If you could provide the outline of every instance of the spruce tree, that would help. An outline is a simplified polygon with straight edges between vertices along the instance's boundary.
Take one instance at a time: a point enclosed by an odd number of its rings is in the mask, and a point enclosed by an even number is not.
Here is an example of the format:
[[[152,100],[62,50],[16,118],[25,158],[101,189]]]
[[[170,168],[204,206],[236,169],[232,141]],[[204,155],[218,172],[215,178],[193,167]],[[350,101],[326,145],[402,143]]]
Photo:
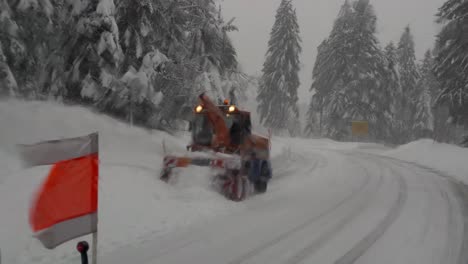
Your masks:
[[[398,118],[398,114],[402,106],[402,100],[403,96],[400,83],[399,76],[399,71],[397,53],[397,49],[392,41],[384,49],[385,56],[388,62],[387,65],[388,72],[387,77],[383,84],[387,90],[389,95],[388,100],[389,105],[390,109],[390,117],[391,115],[389,126],[387,127],[388,131],[388,139],[391,143],[398,144],[403,142],[401,139],[401,131],[403,126],[403,122]]]
[[[390,78],[388,71],[386,58],[379,48],[377,39],[375,35],[376,25],[376,17],[372,6],[366,0],[358,0],[351,5],[347,0],[343,5],[329,37],[321,48],[314,70],[314,81],[312,87],[316,92],[311,103],[319,104],[323,115],[322,122],[325,135],[337,139],[345,139],[349,134],[351,121],[360,120],[369,122],[371,128],[371,138],[384,138],[388,125],[390,107],[388,103],[388,90],[384,86],[384,80]],[[311,105],[309,116],[313,110]]]
[[[144,55],[147,53],[156,49],[155,32],[161,25],[156,23],[157,16],[155,14],[160,7],[158,5],[158,1],[145,0],[133,2],[122,0],[116,1],[117,12],[116,19],[119,30],[120,45],[124,54],[124,59],[120,69],[120,73],[123,74],[128,71],[131,66],[135,69],[139,69]]]
[[[453,124],[468,126],[468,75],[466,74],[468,67],[468,34],[465,33],[468,26],[468,18],[467,14],[468,6],[468,1],[452,0],[448,0],[439,10],[438,16],[443,28],[439,34],[437,40],[437,55],[435,59],[435,73],[442,89],[440,96],[436,102],[440,105],[444,104],[450,107],[451,120]]]
[[[19,27],[17,33],[24,50],[13,55],[15,63],[11,66],[20,87],[19,92],[22,97],[34,99],[38,99],[41,95],[43,87],[43,79],[42,77],[45,73],[46,65],[52,54],[58,47],[55,43],[57,37],[55,29],[56,25],[56,21],[53,6],[49,0],[33,1],[26,0],[18,2],[15,6],[13,18]]]
[[[10,69],[5,56],[3,52],[3,49],[0,40],[0,98],[10,96],[14,96],[17,89],[17,85],[16,80],[13,75]]]
[[[396,67],[397,61],[397,49],[394,43],[393,42],[389,42],[391,43],[388,43],[384,50],[386,56],[392,68]]]
[[[9,65],[10,61],[5,54],[9,49],[8,45],[5,50],[5,44],[15,43],[17,36],[17,25],[11,17],[11,10],[9,5],[6,0],[0,0],[0,97],[12,96],[16,94],[17,86],[16,78],[14,76],[11,70]]]
[[[266,60],[263,66],[263,74],[258,91],[257,101],[259,102],[258,111],[260,115],[260,119],[263,124],[277,132],[281,132],[291,127],[291,123],[295,123],[299,116],[297,103],[298,99],[297,91],[300,84],[298,73],[300,69],[299,55],[302,51],[296,12],[292,4],[291,0],[282,0],[277,12],[274,25],[272,29],[267,51],[266,56]]]
[[[397,57],[401,88],[402,88],[401,108],[397,116],[399,120],[402,120],[402,125],[401,136],[403,140],[408,141],[413,138],[413,133],[412,129],[415,121],[415,116],[417,112],[417,102],[419,94],[420,94],[417,89],[417,82],[420,77],[416,63],[415,46],[412,33],[409,26],[407,26],[404,31],[400,39],[398,46]]]
[[[229,92],[233,89],[230,85],[231,81],[236,79],[236,74],[238,65],[236,52],[228,33],[237,29],[231,21],[225,22],[220,11],[212,0],[187,0],[175,3],[170,6],[171,13],[170,17],[175,21],[182,22],[181,26],[183,34],[183,48],[177,45],[178,41],[172,41],[167,52],[168,56],[171,60],[165,70],[169,76],[160,75],[158,82],[165,98],[172,98],[163,101],[160,107],[161,117],[167,122],[175,118],[188,118],[193,106],[196,102],[196,95],[206,91],[215,101],[230,97]]]
[[[422,64],[420,68],[421,77],[418,82],[416,89],[417,93],[416,100],[416,108],[415,119],[413,125],[413,131],[415,138],[430,137],[433,130],[434,124],[434,120],[432,112],[432,102],[434,95],[434,91],[438,88],[437,83],[434,75],[432,71],[433,63],[433,59],[432,54],[429,49],[425,54]]]
[[[352,53],[348,55],[353,62],[350,66],[348,75],[349,79],[345,79],[348,102],[347,116],[352,120],[363,120],[368,122],[371,128],[370,133],[370,137],[374,139],[383,139],[387,137],[390,106],[388,99],[390,96],[390,91],[384,86],[389,83],[383,83],[382,80],[387,80],[392,78],[387,67],[388,63],[379,47],[379,43],[376,36],[376,24],[377,18],[373,8],[368,0],[360,0],[354,3],[354,18],[352,21],[352,36],[358,36],[351,39]]]
[[[319,78],[323,77],[322,69],[326,69],[325,68],[327,64],[328,46],[328,40],[326,39],[317,47],[317,55],[315,63],[312,74],[314,81],[310,89],[314,94],[311,101],[307,114],[307,118],[306,129],[305,133],[309,134],[322,135],[322,124],[324,112],[324,100],[326,93],[331,89],[326,89],[328,86],[319,83]]]
[[[423,67],[421,68],[422,78],[429,88],[431,100],[431,107],[433,119],[433,138],[439,142],[443,142],[452,143],[455,138],[456,141],[456,137],[453,124],[450,124],[451,119],[450,114],[450,105],[445,100],[440,100],[442,93],[441,85],[438,78],[437,79],[435,68],[437,64],[436,60],[437,48],[437,44],[433,51],[427,51],[423,63]],[[429,73],[427,73],[426,67],[429,67]]]
[[[160,0],[146,0],[134,2],[121,0],[116,0],[116,22],[119,29],[119,39],[123,54],[123,59],[117,74],[124,76],[113,83],[117,88],[107,90],[106,95],[99,103],[100,108],[124,116],[129,120],[131,114],[132,121],[145,124],[154,117],[154,113],[159,113],[157,105],[160,101],[157,94],[167,82],[162,81],[161,75],[166,75],[166,70],[172,68],[166,67],[169,60],[166,55],[168,53],[167,42],[168,38],[167,33],[171,28],[180,29],[180,23],[175,23],[168,25],[172,9],[163,5]],[[181,36],[174,34],[174,41],[182,42]],[[179,87],[172,85],[173,90]]]
[[[215,0],[181,0],[177,1],[157,0],[128,1],[122,0],[96,0],[80,1],[58,0],[24,0],[18,1],[0,0],[0,96],[13,94],[24,98],[64,100],[68,102],[88,104],[120,118],[128,118],[129,108],[133,108],[136,121],[146,125],[150,122],[157,125],[173,123],[175,119],[187,119],[199,92],[211,92],[215,98],[240,97],[247,85],[238,67],[235,49],[228,33],[237,29],[231,20],[225,21]]]
[[[345,106],[344,97],[341,92],[343,89],[343,74],[348,64],[348,60],[344,54],[350,54],[351,26],[353,12],[351,4],[346,0],[342,6],[336,19],[332,30],[328,39],[322,42],[319,48],[316,62],[313,71],[313,82],[311,88],[315,93],[312,99],[308,114],[309,120],[308,128],[310,133],[314,120],[318,120],[318,129],[320,133],[336,139],[343,138],[346,134],[347,126],[346,121],[340,118]],[[319,112],[316,112],[314,117],[314,110]]]
[[[76,101],[94,102],[100,100],[105,94],[110,87],[123,57],[122,51],[119,42],[119,30],[115,18],[115,5],[113,0],[91,0],[76,16],[76,22],[72,38],[65,55],[67,75],[68,74],[66,82],[67,97]]]

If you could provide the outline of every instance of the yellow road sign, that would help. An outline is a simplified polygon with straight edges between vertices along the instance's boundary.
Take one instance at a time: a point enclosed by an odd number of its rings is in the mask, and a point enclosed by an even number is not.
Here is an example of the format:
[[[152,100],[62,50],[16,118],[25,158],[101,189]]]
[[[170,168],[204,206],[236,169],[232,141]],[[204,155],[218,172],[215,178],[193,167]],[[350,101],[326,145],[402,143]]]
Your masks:
[[[367,136],[369,133],[369,123],[366,121],[352,121],[352,132],[353,136]]]

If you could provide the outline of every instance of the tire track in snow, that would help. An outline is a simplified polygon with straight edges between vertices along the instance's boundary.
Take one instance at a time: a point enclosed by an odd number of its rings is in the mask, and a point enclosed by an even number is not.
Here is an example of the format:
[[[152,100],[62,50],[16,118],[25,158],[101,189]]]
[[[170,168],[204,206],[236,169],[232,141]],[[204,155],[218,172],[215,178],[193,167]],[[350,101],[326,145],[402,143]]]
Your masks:
[[[451,188],[452,186],[450,182],[444,182],[448,179],[441,177],[436,173],[418,167],[410,164],[402,163],[398,164],[394,162],[392,163],[402,168],[412,172],[421,178],[419,181],[429,181],[436,189],[432,191],[437,191],[437,194],[443,199],[447,213],[445,214],[447,218],[446,229],[447,230],[446,241],[451,242],[457,237],[459,232],[456,217],[458,210],[457,206],[458,198],[455,190]],[[441,256],[440,263],[457,263],[458,256],[461,249],[461,244],[446,243],[443,253]],[[423,229],[423,236],[426,235],[430,224],[429,217],[426,217]],[[430,194],[430,191],[426,192]],[[466,264],[466,262],[462,263]]]
[[[428,185],[434,185],[437,190],[441,191],[439,185],[434,183],[433,179],[429,178],[425,175],[421,174],[421,172],[417,172],[413,169],[417,168],[422,169],[412,164],[391,158],[387,158],[386,156],[377,155],[366,153],[358,153],[364,158],[373,158],[379,160],[380,164],[385,164],[384,167],[388,163],[403,169],[407,171],[411,171],[415,172],[421,176],[422,176],[422,180],[418,181],[424,186],[424,193],[428,194],[435,190],[429,189]],[[426,200],[426,204],[424,208],[424,212],[426,212],[422,226],[423,226],[420,239],[420,241],[422,244],[429,231],[431,223],[430,219],[431,217],[431,212],[430,212],[433,208],[428,200]],[[433,170],[428,173],[434,174]],[[423,172],[428,172],[428,171],[423,169]]]
[[[419,175],[423,172],[436,176],[443,180],[447,180],[450,187],[458,202],[458,207],[456,210],[453,203],[448,197],[448,193],[446,190],[442,190],[440,185],[436,183],[436,188],[438,188],[441,193],[442,198],[446,200],[448,208],[449,217],[448,221],[449,231],[448,237],[450,241],[454,233],[460,230],[454,231],[454,213],[460,210],[462,214],[464,230],[463,231],[463,238],[460,246],[457,245],[459,252],[457,255],[457,264],[468,264],[468,185],[462,182],[455,177],[436,169],[414,162],[377,154],[371,154],[363,152],[357,153],[365,158],[377,158],[381,160],[392,164],[399,167],[412,170],[416,169],[420,169]],[[445,251],[445,260],[440,260],[444,263],[449,263],[451,262],[446,262],[452,258],[451,252],[453,252],[453,244],[447,243]]]
[[[444,249],[444,252],[441,256],[440,263],[455,263],[466,264],[466,258],[459,257],[463,254],[462,244],[455,245],[449,242],[454,240],[459,232],[457,225],[456,215],[458,211],[464,211],[461,204],[456,204],[459,202],[461,193],[456,188],[457,184],[451,182],[449,177],[440,174],[440,172],[430,169],[423,168],[413,163],[399,162],[391,161],[391,163],[408,171],[412,171],[423,179],[430,179],[430,182],[434,185],[440,196],[445,202],[447,211],[446,215],[447,219],[446,227],[447,233],[447,242]],[[425,231],[427,226],[425,223],[424,229]],[[461,262],[457,259],[464,259]],[[433,177],[427,177],[429,175]]]
[[[406,165],[407,167],[418,168],[421,170],[434,175],[448,181],[452,191],[458,201],[459,208],[455,209],[453,204],[450,200],[446,191],[441,190],[443,198],[446,200],[449,212],[448,213],[448,229],[449,227],[448,241],[450,242],[454,235],[459,230],[455,230],[454,219],[453,213],[458,209],[461,211],[463,218],[463,239],[461,245],[460,245],[456,263],[459,264],[464,264],[468,263],[468,187],[465,183],[461,182],[454,177],[436,169],[421,165],[415,162],[405,161],[389,157],[382,157],[382,158],[394,161],[398,161],[401,165],[400,166]],[[440,260],[445,263],[450,263],[446,261],[451,260],[453,249],[453,245],[447,243],[445,251],[445,259]],[[437,187],[440,188],[439,184]]]
[[[464,264],[468,263],[468,185],[460,181],[454,177],[445,173],[441,171],[415,162],[403,160],[387,156],[379,155],[375,155],[373,156],[392,163],[400,167],[413,168],[411,169],[418,168],[423,171],[427,172],[443,179],[448,180],[456,197],[459,202],[459,207],[462,213],[463,217],[464,224],[463,239],[458,256],[457,263],[460,264]],[[366,153],[359,153],[365,156],[369,155]],[[448,249],[452,245],[447,245]],[[451,217],[453,218],[453,214]]]
[[[456,220],[454,216],[455,214],[455,210],[453,202],[450,196],[450,194],[447,190],[443,190],[438,184],[438,187],[446,204],[447,213],[447,217],[448,217],[446,226],[447,230],[447,242],[449,242],[452,238],[456,238],[458,230],[457,229]],[[442,260],[441,258],[441,263],[453,263],[453,256],[459,253],[459,249],[458,249],[461,244],[454,247],[451,243],[446,243]],[[456,252],[454,255],[454,251]]]
[[[407,197],[407,185],[404,177],[393,169],[389,168],[395,175],[398,175],[399,191],[397,201],[393,205],[383,220],[369,233],[360,241],[354,246],[344,255],[335,262],[335,264],[350,264],[354,263],[376,242],[379,238],[383,236],[386,231],[395,221],[400,215],[404,204],[406,203]]]
[[[299,169],[297,166],[298,165],[297,158],[299,158],[302,160],[310,160],[310,157],[306,157],[302,155],[295,154],[294,160],[291,156],[286,158],[287,162],[287,167],[282,166],[278,167],[279,166],[274,164],[279,164],[283,163],[280,160],[287,154],[283,154],[276,157],[272,160],[273,168],[273,174],[272,181],[280,180],[292,174]],[[320,167],[322,167],[327,164],[326,160],[323,156],[318,154],[314,154],[311,166],[306,170],[309,172],[313,171]]]
[[[457,197],[463,215],[464,223],[464,229],[463,233],[464,233],[463,239],[460,252],[458,258],[457,263],[460,264],[464,264],[468,263],[468,186],[464,184],[459,183],[459,184],[455,183],[452,183],[452,187]]]
[[[259,246],[255,248],[243,255],[229,262],[229,264],[239,264],[243,263],[247,260],[257,255],[263,251],[279,243],[293,234],[298,232],[304,229],[309,226],[313,223],[319,220],[333,212],[348,202],[355,199],[359,194],[361,194],[365,187],[369,185],[372,176],[368,169],[361,165],[365,172],[366,177],[362,185],[356,190],[342,200],[334,206],[325,211],[318,215],[308,220],[302,224],[284,232],[275,238],[266,243]],[[383,178],[380,174],[379,185],[380,185]],[[316,168],[318,163],[312,167],[312,170]],[[327,234],[332,236],[335,232],[332,232],[333,234]],[[360,209],[355,211],[360,212]],[[320,238],[318,239],[325,240]],[[348,220],[348,218],[345,219]]]
[[[285,262],[288,264],[297,264],[301,262],[307,258],[307,257],[312,255],[318,250],[327,242],[332,238],[336,236],[347,224],[351,222],[365,210],[371,203],[373,199],[367,199],[365,203],[362,203],[354,210],[347,216],[342,218],[339,222],[332,226],[325,232],[323,233],[309,245],[301,250],[296,254]],[[377,192],[382,184],[383,180],[382,171],[381,172],[377,186],[372,192],[372,196]]]

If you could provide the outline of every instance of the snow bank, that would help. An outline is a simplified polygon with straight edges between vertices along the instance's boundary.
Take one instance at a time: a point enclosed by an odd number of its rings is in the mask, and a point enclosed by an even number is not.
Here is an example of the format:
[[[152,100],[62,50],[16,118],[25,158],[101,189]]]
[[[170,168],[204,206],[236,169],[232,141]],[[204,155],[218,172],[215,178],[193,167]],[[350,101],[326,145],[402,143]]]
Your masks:
[[[134,128],[110,118],[80,107],[67,107],[53,103],[9,101],[0,103],[0,169],[0,245],[3,263],[79,263],[79,257],[74,248],[76,241],[67,243],[52,251],[44,250],[36,239],[32,239],[28,221],[28,210],[32,195],[47,174],[48,166],[26,169],[20,168],[20,162],[16,156],[16,144],[24,144],[53,139],[79,136],[97,131],[100,135],[100,149],[101,169],[99,203],[99,239],[101,255],[124,244],[137,244],[178,228],[193,224],[242,206],[225,200],[209,188],[205,171],[201,169],[182,172],[176,185],[168,185],[161,182],[158,178],[163,152],[161,141],[165,140],[167,148],[175,152],[183,151],[187,140],[187,136],[174,137],[161,132]]]
[[[358,142],[341,142],[335,141],[331,139],[325,138],[312,139],[308,138],[297,138],[275,137],[274,140],[273,146],[280,144],[282,146],[287,146],[290,148],[294,142],[294,148],[298,150],[302,150],[310,148],[317,149],[321,149],[343,151],[359,151],[369,153],[379,154],[383,152],[388,150],[389,148],[381,144],[374,143]]]
[[[410,161],[440,171],[458,179],[468,184],[468,149],[452,145],[438,143],[428,139],[413,142],[390,151],[385,152],[384,155],[399,159],[406,161]]]

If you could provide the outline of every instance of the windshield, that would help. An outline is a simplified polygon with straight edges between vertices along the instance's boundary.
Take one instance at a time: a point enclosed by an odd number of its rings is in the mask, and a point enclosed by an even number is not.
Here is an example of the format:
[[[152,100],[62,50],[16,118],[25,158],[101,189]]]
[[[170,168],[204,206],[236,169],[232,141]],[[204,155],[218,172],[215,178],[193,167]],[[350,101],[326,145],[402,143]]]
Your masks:
[[[238,123],[239,121],[239,115],[232,115],[228,114],[224,116],[224,118],[225,124],[228,129],[231,129],[234,123]]]
[[[213,135],[214,132],[207,116],[203,114],[196,114],[192,123],[192,139],[194,143],[199,145],[206,146],[210,146],[212,141]]]

